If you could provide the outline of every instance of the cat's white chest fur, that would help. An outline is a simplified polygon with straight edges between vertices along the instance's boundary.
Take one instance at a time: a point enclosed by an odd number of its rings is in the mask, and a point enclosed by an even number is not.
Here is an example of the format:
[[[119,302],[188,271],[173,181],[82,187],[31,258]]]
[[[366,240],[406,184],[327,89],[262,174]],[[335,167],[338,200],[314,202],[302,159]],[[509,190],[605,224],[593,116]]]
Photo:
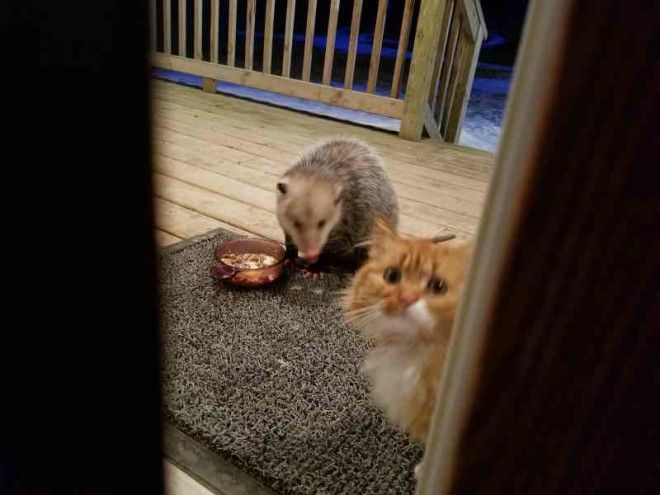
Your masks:
[[[377,344],[367,355],[363,368],[372,381],[372,395],[377,405],[385,411],[390,420],[406,430],[412,418],[408,417],[411,410],[411,405],[421,392],[419,384],[422,373],[426,366],[428,348],[423,342],[422,335],[433,329],[434,321],[425,302],[421,300],[409,307],[404,314],[393,316],[382,314],[373,319],[365,329],[366,334],[376,338]]]
[[[409,421],[407,414],[410,404],[418,390],[418,384],[422,372],[425,354],[425,350],[420,346],[416,346],[405,343],[399,343],[385,346],[378,346],[367,355],[364,365],[364,370],[372,380],[372,393],[374,400],[386,413],[390,420],[405,429]]]

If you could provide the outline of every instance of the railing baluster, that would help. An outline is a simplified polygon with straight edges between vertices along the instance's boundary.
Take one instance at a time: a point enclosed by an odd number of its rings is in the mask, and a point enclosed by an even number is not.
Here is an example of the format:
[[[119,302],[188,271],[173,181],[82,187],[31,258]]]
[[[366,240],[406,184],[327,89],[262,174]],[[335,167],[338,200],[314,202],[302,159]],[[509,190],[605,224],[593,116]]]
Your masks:
[[[399,97],[401,83],[407,50],[412,20],[412,16],[414,8],[415,0],[406,0],[402,21],[398,48],[394,71],[390,96],[394,99]]]
[[[454,9],[453,19],[449,36],[447,48],[444,58],[440,80],[437,100],[434,113],[434,117],[440,126],[445,108],[449,79],[450,71],[454,61],[458,38],[460,33],[461,23],[458,13],[458,9]]]
[[[286,18],[285,33],[283,57],[282,77],[290,77],[291,57],[292,52],[293,36],[295,14],[296,0],[287,0],[287,7]]]
[[[171,54],[171,0],[163,0],[163,51],[167,54]]]
[[[354,0],[349,44],[347,58],[346,69],[344,83],[344,88],[348,89],[352,89],[353,83],[355,65],[357,50],[357,46],[359,35],[359,31],[362,9],[362,0]]]
[[[339,0],[332,0],[330,7],[325,55],[322,82],[326,85],[331,85],[332,70],[334,55],[338,17],[340,2]]]
[[[203,58],[202,39],[202,25],[203,21],[202,0],[195,0],[194,5],[194,58],[200,60]]]
[[[178,24],[179,44],[178,55],[185,57],[187,52],[186,45],[186,35],[187,37],[186,28],[186,0],[178,0]]]
[[[379,65],[387,11],[387,0],[379,0],[377,16],[374,35],[369,72],[367,87],[367,93],[374,93],[376,88],[378,76]]]
[[[447,111],[448,116],[444,136],[446,141],[457,143],[460,137],[460,132],[471,90],[473,82],[484,33],[483,28],[479,25],[477,29],[474,41],[471,39],[463,38],[464,45],[461,51],[457,70],[456,81],[452,97],[451,103]]]
[[[253,66],[254,48],[254,31],[256,11],[256,0],[247,0],[246,9],[246,23],[245,46],[245,69],[252,70]]]
[[[273,28],[275,7],[275,0],[267,0],[265,15],[265,20],[263,58],[263,72],[267,74],[271,74],[272,60],[273,32]]]
[[[149,3],[150,25],[151,41],[151,50],[155,51],[157,47],[157,17],[156,0],[151,0]]]
[[[317,0],[308,0],[307,24],[306,29],[304,53],[303,70],[302,79],[306,81],[310,80],[312,56],[313,52],[314,35],[315,27],[315,21],[317,6]]]
[[[438,92],[440,88],[440,78],[443,62],[446,57],[451,24],[456,1],[449,0],[446,5],[441,26],[441,31],[437,55],[436,56],[431,80],[432,84],[428,102],[430,106],[432,114],[435,114],[438,98]]]
[[[211,0],[210,9],[210,61],[218,64],[219,31],[219,0]]]
[[[235,66],[236,30],[236,25],[237,9],[236,0],[229,0],[228,13],[228,34],[227,53],[228,51],[227,60],[227,65],[232,67]]]
[[[459,34],[453,59],[450,66],[448,66],[449,72],[449,79],[447,83],[447,88],[441,116],[439,123],[440,129],[444,137],[447,129],[447,124],[454,102],[454,97],[456,90],[458,79],[458,74],[460,69],[461,61],[464,57],[465,45],[465,37],[460,36]]]

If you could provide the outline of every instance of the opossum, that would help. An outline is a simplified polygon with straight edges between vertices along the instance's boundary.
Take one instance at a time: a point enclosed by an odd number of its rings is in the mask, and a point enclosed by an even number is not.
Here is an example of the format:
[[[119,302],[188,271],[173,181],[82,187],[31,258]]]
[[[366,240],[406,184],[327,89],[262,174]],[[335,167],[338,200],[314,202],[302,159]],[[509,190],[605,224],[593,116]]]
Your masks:
[[[380,215],[396,226],[398,222],[398,207],[395,193],[378,156],[369,146],[359,141],[347,139],[334,139],[320,144],[302,156],[281,178],[277,184],[277,218],[285,234],[288,258],[298,257],[313,267],[328,265],[342,267],[354,272],[364,260],[367,251],[356,246],[368,239],[375,217]]]

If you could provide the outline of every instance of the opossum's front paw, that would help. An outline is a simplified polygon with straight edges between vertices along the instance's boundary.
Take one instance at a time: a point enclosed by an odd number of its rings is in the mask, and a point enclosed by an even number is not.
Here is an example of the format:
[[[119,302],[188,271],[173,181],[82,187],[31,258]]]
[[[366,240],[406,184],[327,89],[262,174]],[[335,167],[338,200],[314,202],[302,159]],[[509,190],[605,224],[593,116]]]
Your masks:
[[[303,277],[307,280],[313,280],[311,281],[322,279],[323,277],[323,272],[317,269],[307,267],[302,269],[302,273]]]

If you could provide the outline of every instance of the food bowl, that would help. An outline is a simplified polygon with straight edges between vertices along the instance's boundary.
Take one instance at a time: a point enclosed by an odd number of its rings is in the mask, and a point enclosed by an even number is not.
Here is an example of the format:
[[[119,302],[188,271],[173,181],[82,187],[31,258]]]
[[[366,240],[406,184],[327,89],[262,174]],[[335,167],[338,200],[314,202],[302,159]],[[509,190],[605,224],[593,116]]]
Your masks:
[[[251,238],[245,238],[220,243],[216,249],[215,255],[217,263],[213,270],[214,275],[218,278],[233,285],[245,288],[257,288],[270,284],[280,277],[284,270],[286,250],[284,246],[276,242]],[[246,254],[265,255],[275,259],[276,263],[256,268],[243,268],[228,264],[222,261],[222,257],[226,258],[230,255],[248,255]]]

